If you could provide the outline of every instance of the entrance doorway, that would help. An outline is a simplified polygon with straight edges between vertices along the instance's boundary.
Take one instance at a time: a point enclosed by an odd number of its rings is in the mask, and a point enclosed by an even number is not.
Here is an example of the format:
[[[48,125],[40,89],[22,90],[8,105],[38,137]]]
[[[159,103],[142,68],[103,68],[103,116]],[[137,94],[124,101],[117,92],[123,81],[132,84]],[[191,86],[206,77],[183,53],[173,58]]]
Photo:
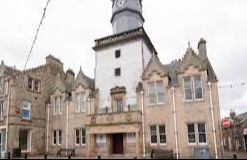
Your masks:
[[[245,145],[246,153],[247,151],[247,135],[244,136]]]
[[[113,150],[113,154],[124,154],[123,143],[123,134],[113,134],[112,137],[112,141],[113,145],[112,145],[113,147],[112,152]]]

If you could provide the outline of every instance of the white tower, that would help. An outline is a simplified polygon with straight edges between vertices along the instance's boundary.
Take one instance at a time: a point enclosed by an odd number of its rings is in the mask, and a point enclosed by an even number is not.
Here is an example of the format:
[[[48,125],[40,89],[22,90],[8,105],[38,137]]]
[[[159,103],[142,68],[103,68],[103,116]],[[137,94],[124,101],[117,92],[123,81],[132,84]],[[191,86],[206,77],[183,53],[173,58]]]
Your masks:
[[[114,34],[100,39],[95,40],[95,45],[93,48],[95,51],[95,87],[99,92],[99,108],[104,108],[109,107],[109,111],[117,112],[125,110],[131,105],[135,106],[136,100],[136,88],[138,83],[142,81],[141,77],[144,69],[147,65],[152,55],[155,51],[154,47],[142,26],[144,21],[141,13],[142,11],[142,0],[113,0],[113,9],[112,22]]]
[[[140,27],[142,27],[144,22],[144,19],[142,15],[142,0],[112,0],[113,5],[112,6],[113,12],[111,20],[112,25],[113,29],[113,33],[115,34],[130,30]]]

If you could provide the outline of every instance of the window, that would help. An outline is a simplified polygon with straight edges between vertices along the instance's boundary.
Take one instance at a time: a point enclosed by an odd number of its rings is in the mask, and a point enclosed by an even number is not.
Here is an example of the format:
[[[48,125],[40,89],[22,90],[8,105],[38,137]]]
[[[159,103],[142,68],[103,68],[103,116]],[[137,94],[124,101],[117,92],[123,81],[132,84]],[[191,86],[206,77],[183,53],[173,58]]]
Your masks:
[[[80,131],[81,130],[77,129],[75,131],[75,143],[76,145],[80,145]]]
[[[36,91],[40,91],[40,81],[39,80],[35,80],[34,83],[34,90]]]
[[[149,104],[155,104],[156,100],[156,96],[155,91],[156,93],[155,84],[154,82],[150,82],[149,84],[148,82],[148,93],[149,101],[148,99]]]
[[[156,82],[152,82],[148,83],[148,101],[150,105],[155,104],[159,104],[164,103],[165,99],[164,94],[164,88],[163,81],[154,81]]]
[[[163,81],[158,81],[156,82],[157,88],[157,96],[158,100],[157,98],[158,103],[163,103],[165,101],[164,96],[164,90]]]
[[[29,77],[28,80],[28,89],[34,91],[40,92],[40,89],[41,85],[40,87],[41,81],[40,80],[33,78]]]
[[[96,141],[97,145],[102,146],[100,145],[105,145],[106,143],[106,135],[103,135],[101,134],[96,136]]]
[[[166,130],[165,126],[159,126],[159,132],[160,140],[160,144],[166,144]]]
[[[86,98],[85,94],[81,93],[79,94],[77,94],[77,103],[75,111],[77,113],[82,112],[86,112]]]
[[[53,138],[53,144],[56,145],[57,143],[57,133],[58,132],[54,131]]]
[[[188,131],[188,140],[190,144],[192,144],[196,143],[195,134],[195,125],[193,124],[189,124],[187,125]]]
[[[22,119],[29,120],[30,120],[30,113],[31,107],[31,103],[26,101],[23,101],[22,106]]]
[[[4,116],[4,101],[0,101],[0,120],[3,120]]]
[[[115,58],[120,58],[121,56],[121,52],[122,51],[118,50],[116,51],[115,52]]]
[[[33,78],[28,78],[28,89],[32,90],[33,89],[32,85],[33,87]]]
[[[53,139],[53,145],[61,145],[62,143],[62,131],[60,130],[54,130]]]
[[[77,146],[82,145],[82,146],[86,145],[86,129],[84,128],[82,129],[75,129],[75,143]]]
[[[127,136],[127,143],[133,144],[136,143],[136,134],[134,133],[128,133]]]
[[[184,80],[184,94],[185,100],[190,101],[195,100],[199,100],[203,99],[203,94],[202,87],[201,76],[196,75],[198,76],[185,77]]]
[[[121,68],[116,68],[115,71],[115,76],[118,76],[116,77],[121,76]]]
[[[157,135],[156,126],[152,126],[150,127],[151,139],[151,144],[157,144]]]
[[[29,130],[23,129],[22,131],[22,128],[19,132],[19,145],[22,151],[30,151],[31,149],[31,131]]]
[[[195,99],[202,99],[203,97],[202,93],[202,89],[201,76],[194,76],[194,81],[195,95]]]
[[[115,101],[116,105],[117,113],[122,113],[123,111],[123,100],[121,97],[120,99],[116,99]]]
[[[61,145],[62,143],[62,130],[61,132],[59,129],[58,134],[59,132],[58,137],[59,135],[58,140],[58,145]]]
[[[81,145],[85,145],[86,143],[86,129],[81,129]]]
[[[61,109],[62,101],[62,97],[55,97],[54,100],[54,115],[56,115],[60,114],[61,116],[62,112],[62,107]]]
[[[204,144],[207,143],[206,136],[206,131],[205,124],[204,123],[200,123],[198,124],[198,128],[199,142],[200,144]]]
[[[186,77],[185,79],[184,77],[184,86],[185,100],[192,100],[193,99],[192,95],[192,91],[191,78],[190,77]]]
[[[3,94],[4,92],[4,80],[1,76],[0,81],[0,94]]]

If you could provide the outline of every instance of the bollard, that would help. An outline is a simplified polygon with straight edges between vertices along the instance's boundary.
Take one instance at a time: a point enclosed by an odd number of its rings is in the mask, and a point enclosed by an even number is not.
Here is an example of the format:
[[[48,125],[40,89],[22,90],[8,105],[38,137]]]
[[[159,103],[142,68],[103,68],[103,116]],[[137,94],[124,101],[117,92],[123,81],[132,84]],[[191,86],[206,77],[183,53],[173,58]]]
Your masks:
[[[150,157],[151,157],[152,160],[154,156],[153,157],[154,151],[152,149]]]
[[[237,159],[237,154],[234,154],[233,157],[233,159]]]
[[[47,159],[47,154],[45,154],[44,157],[44,159]]]
[[[27,157],[27,153],[25,153],[25,159],[27,159],[28,155]]]
[[[98,159],[101,159],[101,156],[99,154]]]
[[[9,151],[7,154],[8,155],[8,159],[10,159],[11,155]]]
[[[71,155],[68,155],[68,159],[71,159]]]

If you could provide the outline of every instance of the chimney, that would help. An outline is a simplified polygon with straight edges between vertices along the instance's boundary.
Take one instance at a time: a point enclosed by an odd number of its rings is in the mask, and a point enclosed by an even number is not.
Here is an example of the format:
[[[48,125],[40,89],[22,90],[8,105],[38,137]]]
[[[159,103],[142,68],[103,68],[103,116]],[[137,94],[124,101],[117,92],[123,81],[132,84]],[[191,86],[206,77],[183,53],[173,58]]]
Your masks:
[[[198,50],[200,58],[203,60],[207,59],[207,53],[206,44],[206,40],[205,40],[202,38],[201,38],[198,44]]]
[[[73,83],[75,78],[75,74],[73,70],[72,69],[68,69],[66,73],[66,81],[70,83],[71,85]]]

